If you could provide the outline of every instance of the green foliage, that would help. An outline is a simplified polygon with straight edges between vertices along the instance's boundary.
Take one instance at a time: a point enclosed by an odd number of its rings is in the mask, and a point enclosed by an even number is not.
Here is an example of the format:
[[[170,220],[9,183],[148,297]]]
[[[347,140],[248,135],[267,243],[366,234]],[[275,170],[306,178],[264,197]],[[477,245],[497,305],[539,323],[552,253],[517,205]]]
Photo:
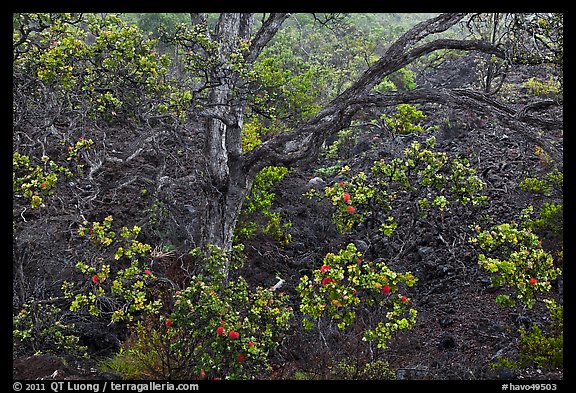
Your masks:
[[[160,306],[160,302],[152,296],[146,287],[156,278],[143,260],[152,247],[135,239],[142,229],[136,225],[132,228],[122,227],[118,234],[112,230],[112,216],[108,216],[101,222],[94,222],[89,226],[87,221],[78,229],[78,235],[88,237],[87,247],[95,248],[93,260],[77,262],[76,267],[83,277],[77,282],[64,281],[62,287],[65,297],[71,301],[70,311],[82,314],[87,314],[96,318],[103,318],[111,323],[116,323],[133,320],[136,315],[143,313],[155,314]]]
[[[154,38],[159,39],[172,36],[177,32],[179,24],[190,23],[190,15],[186,13],[126,13],[119,16],[128,23],[134,23],[138,25],[139,29],[145,32],[150,32]]]
[[[268,57],[264,57],[255,64],[251,75],[258,83],[259,89],[251,98],[249,105],[254,112],[270,119],[274,125],[277,119],[296,123],[313,115],[319,110],[319,106],[315,104],[316,95],[312,87],[312,82],[318,74],[318,70],[306,64],[302,61],[295,60],[285,52]]]
[[[293,314],[285,294],[258,287],[251,289],[242,277],[225,281],[224,269],[227,265],[232,272],[244,263],[240,257],[241,248],[236,247],[233,253],[225,253],[217,247],[211,246],[207,255],[196,248],[191,253],[205,258],[205,270],[193,278],[187,288],[172,295],[174,305],[172,311],[165,314],[153,315],[136,324],[122,351],[108,366],[127,373],[125,377],[132,377],[195,379],[199,378],[252,379],[260,377],[269,371],[269,357],[288,327],[288,322]]]
[[[276,197],[275,193],[270,191],[272,187],[283,179],[291,170],[285,167],[274,167],[270,166],[262,169],[255,177],[251,193],[246,199],[236,227],[235,232],[237,239],[249,239],[259,232],[269,235],[285,244],[290,242],[291,236],[288,230],[291,226],[291,222],[283,222],[282,218],[279,212],[271,212]],[[258,226],[256,217],[260,217],[264,220],[264,224]]]
[[[478,206],[488,198],[480,194],[486,186],[465,158],[456,157],[451,159],[446,153],[432,151],[435,140],[431,137],[427,142],[427,148],[423,147],[416,140],[404,152],[404,158],[394,158],[388,162],[383,159],[375,162],[371,169],[371,177],[362,172],[351,177],[349,181],[343,181],[325,188],[323,193],[312,190],[306,194],[309,198],[330,199],[332,204],[337,207],[333,217],[333,221],[341,233],[345,233],[361,222],[378,214],[382,216],[380,230],[389,237],[397,227],[396,219],[391,214],[399,208],[396,201],[401,193],[411,193],[418,205],[417,218],[426,217],[433,207],[443,214],[457,204],[464,206]],[[343,176],[351,169],[345,166],[340,172]]]
[[[536,96],[557,96],[561,91],[561,86],[560,82],[551,76],[550,76],[548,80],[544,80],[534,77],[529,79],[522,84],[530,93]]]
[[[558,304],[552,299],[545,299],[544,301],[550,315],[551,323],[546,332],[534,322],[530,329],[523,328],[519,329],[518,349],[519,353],[515,358],[507,358],[501,357],[494,363],[490,365],[493,367],[503,366],[507,368],[515,368],[535,365],[541,368],[550,368],[563,367],[563,306]]]
[[[323,194],[318,193],[315,189],[311,189],[306,195],[310,198],[317,197],[322,199],[329,198],[332,204],[336,209],[332,217],[333,221],[341,233],[345,233],[355,225],[362,221],[368,212],[365,208],[368,206],[369,201],[375,197],[376,190],[367,181],[367,176],[363,171],[354,176],[347,182],[340,182],[325,188]],[[350,168],[345,166],[339,171],[342,174],[349,172]]]
[[[244,123],[244,126],[242,130],[242,148],[243,152],[248,152],[250,151],[263,142],[261,138],[267,134],[266,130],[265,130],[257,117],[253,117],[252,121]]]
[[[396,273],[381,261],[373,262],[363,261],[354,244],[350,244],[337,254],[327,254],[321,267],[313,271],[313,277],[303,276],[296,288],[301,298],[300,310],[304,315],[303,324],[305,328],[311,329],[315,326],[314,321],[321,325],[320,321],[330,324],[335,323],[337,328],[344,331],[351,328],[358,317],[362,318],[366,324],[363,334],[363,341],[374,342],[378,348],[386,348],[395,331],[412,327],[415,322],[417,313],[415,309],[409,307],[410,299],[404,295],[407,287],[412,287],[417,280],[410,272],[404,273]],[[369,315],[376,316],[375,320],[367,321]]]
[[[61,309],[52,304],[33,301],[22,305],[19,313],[13,316],[13,344],[15,349],[20,345],[31,348],[35,354],[48,353],[58,353],[62,351],[72,354],[85,356],[87,348],[79,345],[79,337],[75,335],[75,328],[74,324],[66,323],[63,319]]]
[[[537,228],[543,230],[547,230],[559,235],[563,235],[563,204],[545,203],[539,213],[539,218],[534,220],[529,223],[532,227]]]
[[[381,116],[389,130],[393,133],[402,134],[407,134],[413,132],[425,132],[424,128],[419,124],[413,124],[414,121],[427,118],[426,117],[423,112],[418,110],[414,106],[407,104],[401,104],[396,107],[397,113],[393,116],[381,115]]]
[[[551,316],[552,320],[549,335],[545,334],[537,324],[533,324],[531,330],[520,329],[519,347],[520,351],[519,363],[523,365],[529,364],[533,362],[540,367],[563,367],[563,306],[558,304],[553,299],[546,299],[546,305]]]
[[[405,68],[401,68],[401,69],[384,78],[385,79],[376,86],[375,90],[379,92],[385,92],[403,90],[412,90],[416,88],[416,80],[415,82],[416,74],[412,70]]]
[[[561,257],[563,245],[563,203],[544,202],[541,206],[537,217],[531,218],[535,207],[529,206],[524,209],[522,215],[523,225],[548,239],[551,248],[557,248],[560,257]],[[562,194],[563,186],[563,173],[556,168],[555,168],[542,179],[534,177],[529,177],[520,182],[519,186],[523,191],[541,195],[548,197],[556,197]]]
[[[323,154],[324,157],[331,160],[336,160],[350,158],[352,150],[356,144],[358,139],[359,133],[355,131],[351,128],[345,128],[337,133],[338,138],[331,144],[328,147]]]
[[[546,177],[542,179],[535,177],[528,177],[521,181],[519,184],[520,189],[524,191],[537,194],[541,194],[545,196],[551,196],[554,191],[562,190],[563,182],[563,172],[561,172],[556,168],[551,171],[552,172],[547,173]]]
[[[166,326],[167,319],[158,315],[146,315],[131,326],[130,331],[119,352],[112,357],[101,362],[100,368],[104,371],[111,371],[127,380],[169,380],[200,379],[200,374],[193,374],[189,367],[190,359],[186,358],[184,351],[190,353],[192,344],[182,329],[174,326]]]
[[[384,360],[376,360],[364,363],[359,362],[357,358],[345,358],[334,365],[330,367],[330,378],[341,380],[395,380],[396,378],[394,371],[390,369],[390,366],[388,362]]]
[[[72,176],[72,173],[66,168],[58,165],[47,156],[41,157],[42,165],[32,165],[30,157],[14,151],[13,156],[13,192],[16,197],[23,197],[28,200],[32,208],[44,207],[44,198],[52,195],[54,187],[58,179],[58,173],[62,173],[67,176]]]
[[[561,269],[554,267],[554,261],[551,254],[543,250],[539,238],[528,228],[523,227],[515,223],[506,223],[494,226],[489,230],[479,232],[471,241],[478,244],[480,249],[494,256],[488,256],[483,253],[479,254],[478,261],[479,265],[491,273],[496,274],[492,278],[492,286],[510,286],[515,292],[513,297],[507,294],[498,296],[496,300],[502,306],[515,306],[517,300],[532,309],[536,301],[534,297],[537,291],[548,292],[551,287],[550,282],[556,279],[562,273]]]
[[[193,97],[189,91],[175,88],[175,84],[167,76],[170,60],[167,55],[159,55],[155,48],[158,41],[145,37],[136,25],[128,25],[115,15],[97,16],[93,14],[84,14],[75,22],[71,14],[18,14],[20,30],[14,32],[15,58],[14,62],[15,86],[26,84],[27,75],[36,76],[41,83],[49,86],[59,100],[67,104],[62,110],[82,114],[92,119],[102,118],[108,121],[121,114],[136,119],[143,113],[160,115],[168,113],[183,117]],[[33,28],[34,20],[51,20],[43,29]],[[34,99],[38,92],[32,91],[29,99]],[[27,84],[37,89],[36,84]]]

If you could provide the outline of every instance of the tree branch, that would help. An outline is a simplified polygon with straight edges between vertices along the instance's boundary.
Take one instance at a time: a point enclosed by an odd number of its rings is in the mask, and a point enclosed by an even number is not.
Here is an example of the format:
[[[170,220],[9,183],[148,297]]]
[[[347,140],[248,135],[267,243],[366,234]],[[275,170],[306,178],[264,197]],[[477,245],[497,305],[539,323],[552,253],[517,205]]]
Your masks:
[[[259,55],[263,49],[274,36],[280,28],[285,20],[290,15],[287,13],[272,13],[263,24],[252,40],[249,51],[245,57],[245,61],[248,63],[252,63]]]
[[[435,18],[422,22],[406,33],[390,46],[381,58],[375,63],[349,88],[329,103],[314,116],[297,128],[289,132],[279,134],[258,146],[244,156],[244,169],[252,174],[267,165],[289,165],[296,162],[314,159],[320,151],[322,145],[327,137],[349,126],[353,116],[360,108],[368,106],[389,106],[412,102],[413,103],[434,102],[473,110],[495,118],[521,133],[529,140],[540,145],[556,160],[562,161],[562,151],[552,143],[539,137],[524,125],[529,124],[548,129],[561,128],[563,122],[530,115],[526,109],[518,111],[484,94],[464,89],[425,89],[388,93],[370,93],[371,89],[386,76],[425,55],[440,49],[453,49],[485,52],[505,59],[505,52],[487,41],[439,39],[414,47],[416,43],[429,35],[445,31],[463,18],[467,14],[443,14]],[[527,108],[539,108],[543,105],[535,105]]]
[[[560,130],[563,126],[563,120],[547,119],[529,114],[529,110],[546,108],[558,104],[550,100],[542,101],[525,106],[517,110],[498,101],[486,94],[466,89],[415,89],[415,90],[386,93],[372,93],[357,97],[351,104],[356,104],[364,107],[369,106],[392,106],[404,103],[437,103],[470,110],[496,119],[508,127],[520,133],[528,140],[544,148],[556,162],[562,161],[562,150],[545,138],[539,136],[525,125],[530,125],[549,130]]]

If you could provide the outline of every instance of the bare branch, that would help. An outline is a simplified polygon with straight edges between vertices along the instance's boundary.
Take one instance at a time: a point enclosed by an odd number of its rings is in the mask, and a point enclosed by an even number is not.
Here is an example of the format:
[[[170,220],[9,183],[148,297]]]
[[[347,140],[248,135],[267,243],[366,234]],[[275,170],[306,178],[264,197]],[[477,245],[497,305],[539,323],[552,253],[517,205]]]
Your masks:
[[[415,90],[386,93],[373,93],[358,97],[353,103],[364,107],[372,105],[381,107],[397,105],[403,103],[437,103],[472,110],[495,119],[521,134],[527,139],[541,146],[558,162],[562,161],[562,150],[546,139],[531,131],[526,125],[532,125],[543,129],[558,130],[563,127],[562,119],[556,120],[547,119],[529,114],[530,111],[543,109],[559,104],[551,100],[547,100],[525,106],[517,110],[496,100],[489,95],[479,92],[466,89],[415,89]]]
[[[259,55],[263,49],[274,36],[280,28],[285,20],[290,15],[287,13],[272,13],[263,24],[252,40],[248,54],[245,57],[246,62],[249,63],[253,62]]]

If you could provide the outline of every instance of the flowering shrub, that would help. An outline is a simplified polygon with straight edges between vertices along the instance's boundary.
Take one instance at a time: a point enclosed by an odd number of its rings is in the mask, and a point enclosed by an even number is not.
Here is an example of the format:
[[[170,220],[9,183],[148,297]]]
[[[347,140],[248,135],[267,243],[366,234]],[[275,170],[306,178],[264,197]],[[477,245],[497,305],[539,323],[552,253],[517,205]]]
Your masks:
[[[44,198],[52,195],[52,188],[55,186],[58,179],[58,173],[62,173],[66,176],[72,176],[72,173],[67,169],[54,163],[48,156],[43,156],[40,161],[44,164],[32,166],[30,157],[14,151],[13,156],[13,190],[14,196],[20,198],[22,197],[29,201],[31,208],[38,208],[44,206]]]
[[[410,307],[410,299],[405,295],[407,287],[414,285],[417,280],[410,272],[404,273],[393,272],[384,262],[370,262],[361,260],[361,255],[353,244],[349,245],[337,254],[330,253],[326,255],[321,268],[314,270],[312,278],[306,275],[302,277],[296,289],[301,297],[300,311],[304,314],[303,324],[306,329],[313,329],[315,320],[320,325],[321,320],[327,323],[335,322],[338,329],[345,330],[358,323],[363,330],[363,340],[376,343],[379,348],[386,348],[394,331],[409,328],[415,323],[417,311]],[[363,320],[365,324],[359,323],[358,316]]]
[[[237,247],[232,254],[227,254],[215,247],[210,247],[209,255],[205,255],[206,267],[202,274],[193,277],[188,287],[173,294],[174,306],[167,310],[167,315],[157,314],[148,316],[136,324],[130,337],[114,361],[120,373],[128,361],[131,377],[200,379],[253,379],[268,371],[268,357],[287,328],[293,310],[285,305],[287,295],[258,287],[251,290],[242,277],[226,282],[223,267],[227,264],[233,271],[241,265]],[[201,256],[200,250],[196,249],[191,252]]]
[[[205,273],[194,277],[188,287],[175,295],[175,305],[173,311],[169,317],[173,328],[181,329],[186,339],[181,343],[174,343],[172,348],[179,349],[182,345],[191,346],[182,353],[193,360],[189,365],[190,375],[199,375],[203,373],[209,378],[248,379],[256,378],[269,369],[268,357],[287,328],[292,311],[286,304],[287,298],[285,294],[259,287],[251,289],[242,277],[230,280],[225,286],[221,269],[227,258],[219,249],[212,247]],[[239,265],[231,264],[233,270]]]
[[[310,198],[315,197],[319,199],[329,198],[336,209],[331,218],[341,233],[345,233],[356,225],[369,219],[376,220],[380,225],[380,231],[387,236],[391,236],[398,226],[396,219],[392,213],[399,210],[404,204],[398,200],[401,194],[410,194],[410,199],[416,200],[415,219],[427,217],[431,209],[436,209],[441,217],[456,204],[466,207],[477,206],[487,200],[486,196],[481,194],[486,185],[478,176],[465,158],[456,157],[451,159],[446,153],[432,151],[436,139],[431,138],[426,141],[426,147],[422,147],[416,140],[404,152],[404,158],[394,158],[388,162],[383,159],[375,162],[371,169],[370,177],[362,171],[346,181],[339,182],[325,188],[323,193],[311,189],[306,195]],[[340,172],[342,176],[351,170],[346,165]]]
[[[152,298],[146,287],[156,278],[148,268],[148,262],[141,261],[151,249],[150,245],[139,242],[136,238],[142,228],[135,226],[131,229],[123,226],[118,234],[112,230],[113,216],[108,216],[101,222],[94,222],[90,225],[86,221],[78,230],[79,235],[87,237],[90,246],[95,247],[99,256],[84,262],[80,261],[76,265],[84,279],[74,283],[66,281],[61,285],[66,298],[71,300],[70,310],[76,312],[88,311],[91,316],[109,318],[112,323],[132,320],[135,314],[144,312],[156,313],[160,306],[160,302]]]
[[[560,268],[554,267],[554,261],[552,255],[544,250],[538,237],[530,229],[523,227],[516,223],[505,223],[494,226],[489,230],[482,231],[477,227],[478,235],[470,241],[478,244],[482,251],[489,253],[493,256],[488,256],[484,253],[479,254],[478,261],[479,265],[491,273],[496,274],[492,278],[492,286],[510,286],[515,292],[514,296],[503,294],[498,295],[496,299],[500,305],[516,306],[516,299],[531,309],[535,302],[534,294],[538,291],[546,292],[550,290],[551,286],[550,282],[556,279],[562,272]]]
[[[351,229],[354,225],[360,223],[369,212],[368,207],[370,202],[375,195],[376,190],[367,182],[368,178],[364,172],[360,172],[348,181],[336,183],[332,186],[326,187],[323,194],[318,193],[315,189],[312,189],[306,194],[308,198],[316,197],[321,199],[325,198],[329,198],[333,206],[338,207],[333,214],[332,219],[340,232],[344,233]],[[343,174],[347,172],[351,169],[345,165],[339,173]]]

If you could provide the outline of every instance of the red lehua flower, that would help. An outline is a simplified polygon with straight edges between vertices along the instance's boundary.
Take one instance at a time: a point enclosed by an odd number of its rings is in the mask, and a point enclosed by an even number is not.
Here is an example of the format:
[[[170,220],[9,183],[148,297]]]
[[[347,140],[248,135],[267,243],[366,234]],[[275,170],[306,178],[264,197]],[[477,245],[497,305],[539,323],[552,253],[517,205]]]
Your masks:
[[[169,319],[168,318],[165,322],[165,326],[169,328],[170,327],[172,326],[172,321]]]
[[[381,289],[381,293],[385,295],[389,293],[390,291],[390,287],[388,285],[384,285]]]
[[[338,184],[342,187],[346,186],[345,185],[345,182],[342,182],[342,181]]]
[[[230,331],[229,333],[229,337],[234,340],[239,338],[239,333],[235,331]]]
[[[143,272],[147,275],[151,275],[151,271],[148,269],[147,269]]]
[[[405,303],[408,302],[408,298],[406,296],[402,296],[401,299],[401,301]]]
[[[224,336],[225,336],[225,334],[224,327],[221,326],[216,329],[216,331],[217,335]]]
[[[93,280],[91,281],[95,284],[99,282],[99,279],[97,275],[93,275],[91,280]]]
[[[46,183],[42,182],[44,183],[41,183],[40,187],[44,189],[45,188],[47,187]]]
[[[534,285],[538,282],[537,281],[535,278],[530,278],[530,284]]]
[[[320,269],[320,272],[328,272],[330,269],[331,268],[327,265],[323,265]]]
[[[327,277],[322,280],[322,285],[324,285],[324,286],[332,282],[334,282],[331,278]]]
[[[343,196],[343,201],[346,203],[350,203],[350,194],[348,193],[344,193]]]
[[[245,360],[245,356],[242,354],[238,354],[237,357],[236,357],[239,362],[243,362]]]
[[[223,325],[221,326],[225,325],[226,322],[223,320],[221,320],[220,325]]]
[[[176,297],[177,296],[181,293],[180,292],[178,289],[175,293]]]
[[[357,264],[360,266],[362,264],[362,260],[360,259],[358,259]]]
[[[248,348],[249,347],[252,347],[256,344],[254,342],[250,341],[247,343]]]
[[[355,208],[352,206],[348,206],[347,208],[347,212],[350,214],[354,214],[355,212]]]

